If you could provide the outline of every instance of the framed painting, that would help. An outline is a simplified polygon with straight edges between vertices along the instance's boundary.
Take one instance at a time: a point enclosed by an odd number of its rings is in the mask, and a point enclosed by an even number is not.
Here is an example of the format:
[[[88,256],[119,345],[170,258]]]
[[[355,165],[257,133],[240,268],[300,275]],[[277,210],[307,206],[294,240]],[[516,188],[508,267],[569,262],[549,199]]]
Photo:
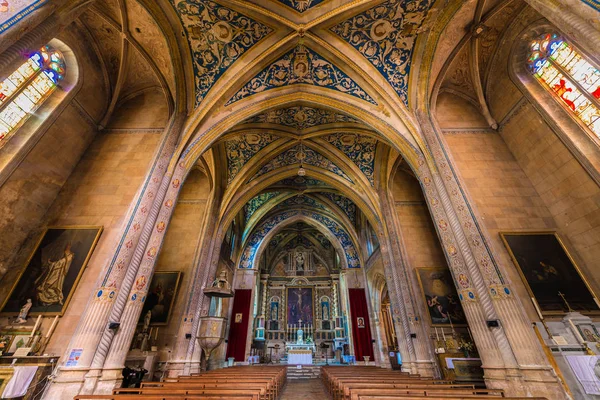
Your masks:
[[[313,287],[289,287],[287,290],[287,325],[294,325],[298,326],[301,320],[303,325],[308,324],[313,324],[314,306]]]
[[[0,394],[3,393],[8,383],[14,374],[14,369],[11,367],[5,366],[7,367],[1,367],[0,370]]]
[[[500,235],[529,293],[538,313],[550,315],[568,312],[570,308],[575,311],[600,311],[597,299],[585,278],[558,236],[555,232],[502,232]]]
[[[449,269],[445,268],[416,268],[416,273],[426,304],[432,325],[466,325],[467,321],[463,310]]]
[[[167,325],[176,296],[182,273],[179,271],[156,271],[153,276],[140,318],[138,323],[143,323],[147,312],[151,311],[150,325],[158,326],[159,325]]]
[[[29,312],[29,316],[42,315],[63,315],[100,237],[102,230],[102,226],[59,226],[47,228],[39,239],[33,252],[27,260],[26,264],[1,309],[1,315],[17,315],[22,305],[26,303],[27,299],[31,299],[33,304]]]

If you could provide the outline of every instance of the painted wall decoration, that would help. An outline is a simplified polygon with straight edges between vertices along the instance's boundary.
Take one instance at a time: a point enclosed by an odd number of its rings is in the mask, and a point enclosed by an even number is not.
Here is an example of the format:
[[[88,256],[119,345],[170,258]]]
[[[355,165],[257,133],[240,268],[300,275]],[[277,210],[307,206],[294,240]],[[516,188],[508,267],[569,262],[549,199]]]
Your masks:
[[[382,3],[330,28],[332,32],[338,35],[362,54],[388,81],[405,104],[408,105],[408,81],[411,65],[411,59],[416,37],[432,5],[435,0],[389,0]]]
[[[299,326],[301,320],[302,325],[309,324],[313,324],[314,301],[313,288],[307,287],[288,287],[286,299],[287,303],[287,315],[286,324]]]
[[[30,310],[30,315],[62,315],[66,309],[103,229],[101,226],[67,226],[63,227],[50,227],[46,229],[29,258],[25,267],[2,308],[2,313],[8,313],[16,315],[27,299],[31,299],[33,304]]]
[[[298,145],[280,154],[262,167],[252,179],[255,179],[267,173],[279,168],[290,165],[298,164],[302,161],[303,164],[317,167],[325,169],[351,182],[353,181],[345,174],[341,168],[319,153],[308,147]]]
[[[272,89],[295,84],[308,84],[327,88],[348,94],[373,104],[378,105],[362,88],[336,66],[315,52],[300,44],[282,57],[264,69],[252,79],[228,101],[227,106],[246,97]]]
[[[320,125],[336,123],[359,123],[356,119],[347,115],[328,110],[317,108],[300,106],[291,107],[273,110],[249,118],[243,123],[265,123],[281,125],[300,130]]]
[[[559,314],[569,311],[559,292],[563,294],[570,307],[576,311],[598,311],[598,307],[596,297],[576,264],[565,248],[557,234],[553,232],[508,232],[500,234],[524,283],[533,299],[537,303],[536,307],[544,314]]]
[[[375,151],[376,151],[377,140],[367,136],[348,133],[339,133],[326,136],[326,140],[340,150],[357,165],[367,178],[373,186],[374,180]]]
[[[266,133],[260,134],[243,134],[230,139],[225,142],[225,147],[228,163],[228,184],[232,182],[244,165],[258,152],[265,147],[279,138],[278,136]]]
[[[138,324],[143,323],[147,312],[151,311],[150,325],[165,325],[168,323],[178,289],[182,273],[179,271],[157,271],[153,275]]]
[[[282,210],[300,206],[307,207],[317,208],[328,212],[328,208],[323,204],[312,197],[304,195],[298,195],[289,198],[284,201],[280,203],[275,207],[278,209],[282,209]]]
[[[270,200],[279,194],[279,192],[265,192],[267,193],[262,193],[256,196],[249,201],[244,207],[245,216],[245,220],[247,223],[254,213],[261,207]]]
[[[316,231],[318,232],[311,232],[310,234],[320,243],[322,247],[328,250],[332,247],[331,243],[327,237],[320,232]]]
[[[288,6],[301,13],[311,8],[316,6],[326,0],[278,0],[279,2]]]
[[[416,268],[415,270],[425,299],[432,325],[462,325],[467,323],[467,321],[462,307],[449,269],[445,268]]]
[[[4,32],[16,24],[34,11],[48,2],[48,0],[0,0],[0,33]]]
[[[344,196],[334,193],[328,192],[324,192],[320,194],[322,194],[333,202],[339,207],[340,207],[347,216],[354,225],[356,222],[357,208],[353,201]]]
[[[198,106],[212,87],[228,68],[247,51],[270,33],[272,29],[246,16],[212,1],[206,0],[170,0],[178,14],[186,31],[192,54],[195,73],[196,106]]]

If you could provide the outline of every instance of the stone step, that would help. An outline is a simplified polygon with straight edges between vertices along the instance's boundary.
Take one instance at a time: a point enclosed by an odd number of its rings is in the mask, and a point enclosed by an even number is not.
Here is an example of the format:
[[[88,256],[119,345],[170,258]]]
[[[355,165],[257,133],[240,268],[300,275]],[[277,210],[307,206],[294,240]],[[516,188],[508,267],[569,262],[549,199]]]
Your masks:
[[[315,379],[319,378],[322,369],[318,366],[302,365],[301,369],[294,365],[289,365],[287,368],[287,379],[291,380],[306,379]]]

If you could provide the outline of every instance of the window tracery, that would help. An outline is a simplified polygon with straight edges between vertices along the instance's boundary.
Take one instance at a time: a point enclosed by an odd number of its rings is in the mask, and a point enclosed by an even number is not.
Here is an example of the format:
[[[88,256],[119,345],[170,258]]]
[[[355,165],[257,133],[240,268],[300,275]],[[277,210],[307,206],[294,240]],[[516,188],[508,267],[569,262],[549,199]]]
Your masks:
[[[59,82],[63,80],[66,68],[63,56],[59,51],[49,46],[44,46],[29,57],[25,62],[3,81],[0,84],[0,149],[8,140],[22,125],[44,102],[55,90]]]

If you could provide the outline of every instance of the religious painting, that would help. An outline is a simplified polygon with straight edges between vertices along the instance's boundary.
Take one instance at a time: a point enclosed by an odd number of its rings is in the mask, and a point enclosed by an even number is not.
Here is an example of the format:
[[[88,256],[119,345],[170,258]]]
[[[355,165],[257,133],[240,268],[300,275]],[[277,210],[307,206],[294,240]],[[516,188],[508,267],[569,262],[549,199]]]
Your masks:
[[[243,313],[236,313],[235,316],[235,323],[241,323],[243,318]]]
[[[313,289],[308,287],[291,287],[287,289],[287,324],[299,326],[300,320],[303,325],[309,324],[313,324]]]
[[[587,342],[597,342],[599,338],[598,332],[596,328],[593,324],[589,323],[585,323],[583,324],[577,324],[576,327],[578,330],[580,334],[584,339]]]
[[[546,314],[558,314],[570,311],[569,307],[575,311],[599,311],[597,300],[588,284],[574,261],[555,232],[507,232],[499,233],[514,262],[538,312]]]
[[[154,326],[167,324],[172,310],[182,273],[178,271],[158,271],[154,273],[144,305],[138,324],[144,323],[144,319],[148,311],[151,311],[150,325]]]
[[[66,227],[48,227],[40,239],[33,252],[28,259],[26,265],[2,307],[2,314],[18,314],[22,306],[31,298],[32,304],[28,315],[60,315],[64,313],[102,232],[102,226],[68,226]]]
[[[465,315],[459,300],[455,285],[450,272],[447,268],[417,268],[416,271],[421,288],[426,301],[426,304],[432,325],[463,325],[467,323]]]
[[[356,318],[357,322],[357,327],[360,328],[365,328],[365,322],[364,317],[358,317]]]
[[[4,367],[0,368],[0,393],[1,395],[8,384],[8,383],[14,374],[14,369],[11,367],[5,366],[7,367]]]

